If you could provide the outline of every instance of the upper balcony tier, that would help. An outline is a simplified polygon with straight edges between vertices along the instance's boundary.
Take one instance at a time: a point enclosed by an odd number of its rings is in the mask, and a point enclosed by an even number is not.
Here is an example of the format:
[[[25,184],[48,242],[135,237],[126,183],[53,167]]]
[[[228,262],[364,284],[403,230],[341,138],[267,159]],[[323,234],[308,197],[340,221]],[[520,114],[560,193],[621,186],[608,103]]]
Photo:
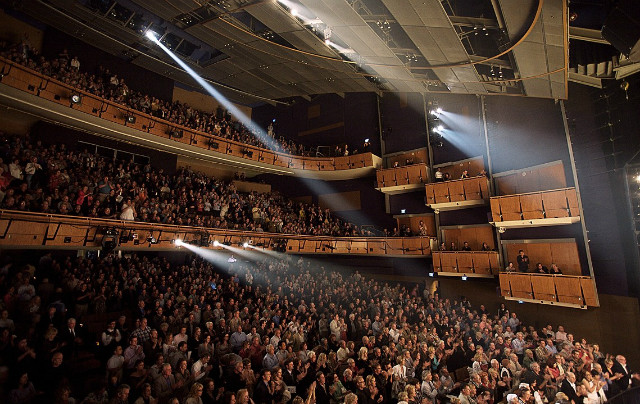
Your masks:
[[[469,208],[486,205],[489,199],[489,192],[488,179],[483,175],[474,177],[426,184],[426,201],[427,205],[436,211],[444,211]]]
[[[130,250],[158,251],[173,250],[179,247],[174,241],[179,239],[185,244],[192,244],[202,248],[217,250],[225,248],[222,244],[239,248],[246,242],[266,250],[286,249],[286,253],[293,253],[345,255],[356,254],[360,256],[419,257],[431,256],[431,244],[435,242],[435,237],[340,237],[295,235],[291,234],[241,231],[117,220],[0,210],[0,249],[103,249],[105,240],[112,240],[116,249],[125,251]],[[218,241],[219,245],[213,245],[214,241]]]
[[[0,57],[0,104],[81,130],[159,150],[198,159],[244,171],[248,174],[271,173],[327,180],[342,180],[372,175],[381,165],[381,158],[370,153],[331,158],[295,156],[237,142],[182,126],[110,101],[80,90],[62,82]],[[81,103],[71,103],[71,95],[80,95]]]
[[[576,191],[573,187],[560,189],[494,197],[490,200],[493,222],[490,223],[496,227],[507,228],[550,226],[572,224],[580,221],[580,216]]]
[[[377,170],[376,174],[377,178],[377,190],[389,194],[397,194],[411,192],[421,189],[428,180],[428,175],[427,166],[424,162],[410,165]]]

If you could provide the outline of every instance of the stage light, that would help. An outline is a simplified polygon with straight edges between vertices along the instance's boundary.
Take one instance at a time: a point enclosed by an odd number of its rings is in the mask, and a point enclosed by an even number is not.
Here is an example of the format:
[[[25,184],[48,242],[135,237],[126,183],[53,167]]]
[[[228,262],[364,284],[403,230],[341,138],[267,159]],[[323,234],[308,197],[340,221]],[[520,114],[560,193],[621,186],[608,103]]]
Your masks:
[[[434,277],[434,273],[432,272],[431,272],[428,274],[430,275],[428,276],[433,278]]]
[[[81,95],[77,94],[73,94],[71,97],[71,103],[74,104],[81,104],[82,100],[82,99]]]
[[[179,247],[183,245],[183,241],[180,239],[175,239],[174,242],[175,246]]]
[[[366,143],[367,143],[371,140],[368,138],[367,138],[363,141]]]
[[[638,183],[640,183],[640,175],[637,175],[639,176],[635,176],[637,177],[635,178]]]
[[[244,248],[248,248],[249,246],[249,242],[244,242],[243,245]]]
[[[444,126],[443,125],[439,125],[438,124],[437,129],[439,132],[444,130]]]
[[[148,39],[155,40],[157,39],[157,35],[154,31],[150,30],[148,30],[145,35]]]
[[[467,277],[468,276],[464,275],[460,278],[464,281],[468,280],[467,279]]]
[[[133,115],[127,115],[126,119],[127,123],[129,123],[134,124],[136,121],[136,117]]]
[[[290,11],[291,15],[295,17],[298,16],[298,10],[294,8],[293,7]]]
[[[443,111],[443,109],[439,107],[439,108],[436,109],[436,113],[439,114],[441,114]]]
[[[400,212],[401,214],[405,214],[406,213],[406,209],[401,209]]]
[[[213,242],[213,246],[216,247],[220,246],[220,244],[218,240],[214,240]]]

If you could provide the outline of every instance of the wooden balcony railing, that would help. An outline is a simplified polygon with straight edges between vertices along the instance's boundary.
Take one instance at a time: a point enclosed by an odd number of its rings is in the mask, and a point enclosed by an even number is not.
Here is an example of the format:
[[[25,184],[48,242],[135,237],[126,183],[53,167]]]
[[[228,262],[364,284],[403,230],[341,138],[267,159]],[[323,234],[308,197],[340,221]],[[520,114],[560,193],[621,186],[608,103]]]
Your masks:
[[[494,197],[490,200],[492,214],[494,222],[499,222],[525,220],[559,218],[580,217],[577,198],[575,187],[560,189]]]
[[[432,252],[434,271],[438,272],[468,274],[489,275],[495,275],[500,271],[499,264],[499,256],[497,252],[491,251],[436,251]]]
[[[203,240],[209,240],[209,244],[200,247],[215,249],[213,245],[214,240],[228,245],[239,246],[250,240],[254,246],[260,246],[266,249],[274,249],[274,245],[285,245],[287,253],[336,254],[364,254],[372,256],[427,256],[431,255],[430,242],[436,238],[422,237],[385,238],[375,237],[342,237],[310,236],[274,233],[240,231],[195,227],[106,219],[102,219],[0,210],[0,248],[9,249],[37,248],[42,249],[66,248],[71,249],[101,249],[108,229],[114,231],[118,249],[127,250],[143,249],[148,250],[164,250],[175,248],[174,240],[179,239],[185,243],[199,243]]]
[[[535,274],[504,272],[499,273],[500,288],[502,296],[515,300],[533,301],[537,301],[541,303],[583,307],[584,306],[595,307],[599,306],[598,300],[593,279],[585,276]]]
[[[319,171],[327,171],[346,170],[377,166],[374,160],[380,160],[371,153],[363,153],[351,156],[333,157],[305,157],[292,155],[241,143],[199,131],[158,118],[77,89],[69,85],[6,59],[0,57],[0,83],[56,103],[100,118],[115,123],[180,143],[197,147],[213,152],[254,161],[274,166],[300,170]],[[81,96],[81,103],[71,103],[71,97],[74,93]],[[136,118],[128,120],[128,117]]]
[[[377,178],[377,187],[382,188],[425,183],[428,181],[427,165],[424,163],[419,163],[406,166],[397,167],[377,170],[376,172]]]
[[[443,204],[470,201],[481,201],[489,198],[488,181],[485,175],[463,179],[432,183],[426,184],[426,199],[428,205]]]

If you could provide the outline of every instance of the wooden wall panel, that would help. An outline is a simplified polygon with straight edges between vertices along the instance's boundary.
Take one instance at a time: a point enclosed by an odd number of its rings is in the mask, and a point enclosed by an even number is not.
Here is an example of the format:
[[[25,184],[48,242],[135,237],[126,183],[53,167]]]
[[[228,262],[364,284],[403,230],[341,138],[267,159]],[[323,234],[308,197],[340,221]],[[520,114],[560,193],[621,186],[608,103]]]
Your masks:
[[[499,195],[509,195],[548,190],[558,189],[567,187],[563,164],[560,160],[559,162],[547,166],[530,169],[521,170],[507,175],[495,177],[496,190]]]
[[[493,230],[492,226],[488,225],[481,226],[467,227],[458,228],[442,229],[443,237],[448,249],[451,242],[455,243],[459,250],[462,248],[464,241],[467,241],[473,251],[480,251],[483,242],[485,242],[493,249],[495,249],[495,244]]]
[[[530,269],[534,268],[536,263],[540,262],[548,268],[555,262],[565,275],[581,275],[582,273],[576,241],[571,242],[517,243],[512,243],[506,244],[507,248],[507,260],[516,263],[517,254],[519,249],[524,250],[526,255],[530,257]]]
[[[552,301],[556,301],[555,283],[553,277],[541,276],[532,276],[531,281],[533,290],[534,298],[538,300]]]

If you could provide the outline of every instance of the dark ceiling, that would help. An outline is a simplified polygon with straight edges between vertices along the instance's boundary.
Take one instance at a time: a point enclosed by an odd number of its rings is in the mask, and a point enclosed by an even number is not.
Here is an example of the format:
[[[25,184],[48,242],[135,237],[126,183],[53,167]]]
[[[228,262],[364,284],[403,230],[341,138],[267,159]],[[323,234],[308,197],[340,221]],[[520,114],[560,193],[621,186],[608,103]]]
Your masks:
[[[202,76],[218,85],[225,95],[240,103],[271,102],[318,94],[374,91],[490,94],[494,93],[549,98],[566,98],[568,77],[569,11],[565,0],[222,0],[26,0],[9,3],[20,11],[125,59],[129,62],[189,84],[194,82],[143,35],[150,29],[158,34],[162,43],[175,52]],[[572,11],[578,14],[572,23],[590,30],[599,29],[608,1],[572,1]]]

